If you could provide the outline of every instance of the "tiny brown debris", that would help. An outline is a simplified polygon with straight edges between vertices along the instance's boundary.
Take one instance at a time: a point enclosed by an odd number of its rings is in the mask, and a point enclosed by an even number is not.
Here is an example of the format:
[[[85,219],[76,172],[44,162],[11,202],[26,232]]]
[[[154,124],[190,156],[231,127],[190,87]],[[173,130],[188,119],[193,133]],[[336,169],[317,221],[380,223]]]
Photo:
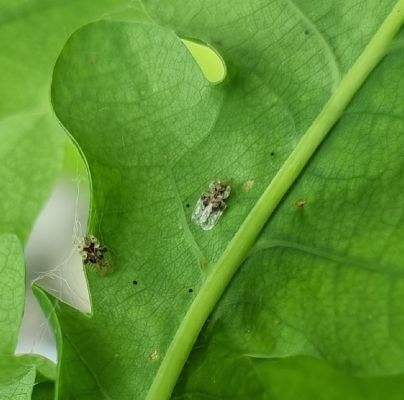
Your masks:
[[[243,192],[249,192],[252,188],[253,187],[255,182],[253,182],[255,181],[251,179],[244,182],[244,183],[242,187]]]
[[[157,350],[153,350],[149,355],[148,357],[150,361],[154,361],[158,359],[159,358],[159,354]]]
[[[295,206],[299,208],[303,208],[304,207],[306,203],[306,199],[299,199],[295,201]]]
[[[201,270],[205,270],[209,265],[209,263],[207,259],[203,257],[199,261],[199,265],[201,269]]]

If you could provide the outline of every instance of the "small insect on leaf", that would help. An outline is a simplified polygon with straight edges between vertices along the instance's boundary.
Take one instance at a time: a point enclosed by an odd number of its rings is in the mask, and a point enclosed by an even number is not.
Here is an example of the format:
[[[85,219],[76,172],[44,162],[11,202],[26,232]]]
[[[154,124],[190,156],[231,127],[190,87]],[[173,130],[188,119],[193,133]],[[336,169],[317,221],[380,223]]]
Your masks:
[[[231,190],[230,186],[227,182],[221,181],[214,181],[209,184],[209,191],[202,193],[196,204],[195,208],[192,215],[192,221],[204,230],[210,230],[216,225],[223,212],[227,206],[225,200],[229,198]]]
[[[107,252],[107,248],[100,244],[99,240],[94,236],[89,234],[82,238],[79,243],[78,248],[83,260],[83,264],[88,268],[96,272],[99,276],[104,276],[110,272],[111,272],[111,266],[106,254]]]

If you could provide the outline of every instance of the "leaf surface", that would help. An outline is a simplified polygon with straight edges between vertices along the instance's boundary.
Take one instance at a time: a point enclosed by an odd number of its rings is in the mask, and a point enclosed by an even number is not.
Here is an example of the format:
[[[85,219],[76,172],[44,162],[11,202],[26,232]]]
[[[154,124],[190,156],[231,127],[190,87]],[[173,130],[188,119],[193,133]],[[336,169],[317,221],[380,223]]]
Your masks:
[[[226,2],[169,2],[163,6],[155,0],[143,1],[149,14],[163,25],[102,22],[86,26],[73,35],[65,47],[55,68],[51,94],[56,114],[81,147],[89,165],[93,190],[91,231],[110,249],[114,272],[104,278],[88,273],[93,309],[91,317],[58,302],[56,310],[63,336],[60,340],[60,398],[146,398],[169,347],[184,318],[217,261],[259,197],[338,86],[393,7],[394,2],[324,2],[317,8],[310,2],[260,1]],[[210,319],[183,373],[184,383],[177,387],[178,398],[236,398],[269,398],[270,388],[260,381],[284,373],[284,387],[295,369],[303,381],[307,367],[316,372],[324,365],[307,357],[307,364],[286,360],[286,366],[271,359],[301,355],[315,356],[348,373],[369,376],[403,373],[403,301],[402,263],[403,221],[402,148],[403,132],[404,55],[399,45],[379,64],[299,178],[282,201]],[[233,191],[222,219],[212,231],[204,231],[190,222],[193,207],[211,180],[230,180]],[[220,85],[209,84],[177,35],[206,42],[216,49],[227,65],[227,79]],[[367,393],[379,393],[370,387],[388,385],[389,381],[350,377],[324,366],[324,374],[352,398],[366,386]],[[241,387],[227,384],[235,369],[247,363],[250,369],[237,380]],[[219,366],[231,365],[222,375]],[[212,358],[221,362],[214,370]],[[396,380],[391,389],[400,390]]]
[[[64,144],[64,137],[59,133],[60,128],[54,118],[44,113],[31,114],[29,113],[7,118],[0,121],[0,162],[2,166],[0,173],[0,181],[2,188],[2,195],[0,201],[0,233],[15,233],[22,241],[26,241],[34,221],[47,198],[62,164]]]
[[[31,399],[31,395],[35,379],[35,368],[33,367],[27,369],[26,367],[17,363],[17,365],[8,362],[6,366],[1,365],[2,361],[0,365],[0,398],[6,400],[27,400]]]
[[[0,399],[30,399],[34,383],[43,382],[34,389],[34,398],[44,398],[45,394],[50,398],[55,373],[53,364],[39,356],[13,356],[23,311],[25,286],[23,256],[18,240],[11,233],[17,235],[21,242],[26,242],[35,219],[47,198],[61,167],[65,143],[65,135],[51,109],[49,99],[49,88],[53,66],[63,44],[72,32],[84,23],[97,19],[108,12],[122,9],[130,2],[124,1],[76,1],[42,1],[26,0],[14,2],[0,0],[0,177],[1,194],[0,199],[0,235],[0,248],[0,270],[2,281],[0,292]]]
[[[0,233],[16,233],[24,243],[27,239],[33,223],[49,194],[62,165],[66,137],[51,109],[49,99],[49,89],[54,63],[64,43],[73,31],[84,24],[108,15],[112,12],[121,11],[129,5],[129,0],[102,0],[95,2],[91,0],[82,1],[46,0],[25,0],[14,2],[0,0],[0,163],[2,167],[0,173],[0,182],[2,189],[2,195],[0,199]]]
[[[18,238],[14,235],[0,235],[0,274],[2,278],[2,283],[0,290],[0,398],[6,400],[17,400],[30,399],[33,387],[36,382],[53,380],[55,376],[55,365],[48,360],[38,356],[15,356],[14,354],[24,307],[25,289],[25,280],[23,254]]]
[[[17,239],[12,235],[0,235],[0,273],[2,277],[2,284],[0,290],[0,312],[1,318],[0,331],[0,335],[2,339],[0,343],[0,353],[4,355],[13,355],[17,341],[20,321],[22,317],[24,304],[24,265],[21,247]]]

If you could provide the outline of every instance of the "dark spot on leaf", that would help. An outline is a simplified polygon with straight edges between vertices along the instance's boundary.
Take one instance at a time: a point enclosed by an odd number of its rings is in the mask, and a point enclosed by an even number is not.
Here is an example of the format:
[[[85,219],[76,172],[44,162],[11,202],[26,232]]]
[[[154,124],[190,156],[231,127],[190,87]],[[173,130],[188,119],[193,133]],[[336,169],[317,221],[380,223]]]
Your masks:
[[[189,202],[188,204],[187,202],[186,207],[189,208],[190,206]]]
[[[307,35],[311,32],[307,29],[304,31],[305,35]]]
[[[138,281],[137,280],[133,280],[132,284],[133,282],[133,285],[137,285],[138,283]]]
[[[276,154],[273,152],[271,152],[270,155],[273,156]]]
[[[188,290],[189,293],[192,293],[193,291],[192,287],[191,289],[190,287]]]

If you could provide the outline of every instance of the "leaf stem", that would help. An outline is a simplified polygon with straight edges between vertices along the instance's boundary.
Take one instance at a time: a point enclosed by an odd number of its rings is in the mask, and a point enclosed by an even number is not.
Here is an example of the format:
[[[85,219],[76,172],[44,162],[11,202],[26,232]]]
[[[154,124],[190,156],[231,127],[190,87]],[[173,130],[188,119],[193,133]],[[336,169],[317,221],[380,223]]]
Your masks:
[[[220,258],[210,271],[177,331],[166,353],[147,396],[147,400],[165,400],[169,398],[185,363],[202,327],[234,275],[254,244],[263,227],[281,200],[305,167],[318,147],[339,119],[350,102],[372,71],[386,54],[394,38],[404,22],[404,0],[399,0],[357,60],[346,74],[325,106],[304,135],[249,214],[233,238]]]

